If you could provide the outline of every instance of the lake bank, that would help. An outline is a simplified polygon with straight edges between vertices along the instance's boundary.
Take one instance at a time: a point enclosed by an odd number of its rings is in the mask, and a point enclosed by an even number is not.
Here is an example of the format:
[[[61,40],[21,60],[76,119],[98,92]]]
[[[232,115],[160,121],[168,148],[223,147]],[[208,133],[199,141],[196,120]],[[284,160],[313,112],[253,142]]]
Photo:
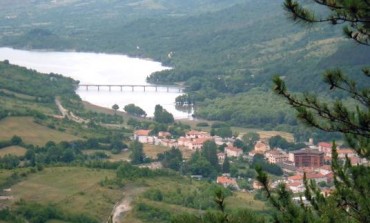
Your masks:
[[[104,84],[141,85],[148,85],[146,79],[151,73],[171,68],[163,66],[161,63],[152,61],[147,59],[131,58],[125,55],[96,53],[67,52],[34,51],[18,50],[7,48],[0,48],[0,60],[9,60],[10,63],[36,70],[36,71],[47,74],[52,73],[56,73],[64,75],[80,81],[81,84]],[[175,119],[191,118],[191,113],[180,111],[175,108],[175,100],[177,96],[181,95],[181,92],[153,91],[133,91],[129,89],[125,91],[120,91],[120,89],[113,89],[110,91],[107,89],[85,89],[79,88],[76,92],[81,98],[81,99],[90,103],[110,109],[115,104],[119,105],[121,112],[124,106],[131,103],[140,107],[145,110],[149,117],[153,116],[155,105],[160,104],[167,110],[174,115]]]

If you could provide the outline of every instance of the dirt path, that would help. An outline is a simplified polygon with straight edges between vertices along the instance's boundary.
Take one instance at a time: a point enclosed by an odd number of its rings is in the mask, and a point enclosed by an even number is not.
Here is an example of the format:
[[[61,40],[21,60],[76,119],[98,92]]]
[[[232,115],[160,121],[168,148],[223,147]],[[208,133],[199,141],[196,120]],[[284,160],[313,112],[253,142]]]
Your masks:
[[[63,118],[67,117],[69,119],[78,123],[86,123],[89,121],[87,120],[86,120],[73,114],[72,112],[64,108],[61,103],[59,98],[57,96],[55,99],[55,103],[57,106],[59,111],[62,115]]]
[[[123,199],[114,206],[112,213],[112,223],[124,223],[124,215],[128,212],[132,210],[131,202],[135,199],[135,197],[144,192],[147,189],[144,187],[138,187],[134,185],[129,185],[124,188],[124,195]]]

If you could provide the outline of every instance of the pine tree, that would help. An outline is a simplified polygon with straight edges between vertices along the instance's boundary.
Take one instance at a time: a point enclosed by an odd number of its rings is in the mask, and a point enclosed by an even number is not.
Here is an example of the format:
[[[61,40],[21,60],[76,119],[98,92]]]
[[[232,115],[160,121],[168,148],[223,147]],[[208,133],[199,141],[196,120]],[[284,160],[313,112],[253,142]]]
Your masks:
[[[370,222],[370,173],[370,166],[352,166],[349,159],[342,165],[338,160],[335,143],[333,143],[332,156],[332,168],[334,175],[335,192],[330,196],[324,197],[314,182],[309,182],[305,177],[304,182],[306,187],[305,196],[311,205],[298,206],[292,199],[290,192],[282,184],[276,191],[272,192],[269,187],[268,177],[261,169],[257,168],[258,175],[257,179],[262,183],[269,199],[278,212],[275,217],[275,222]],[[275,92],[285,98],[292,107],[296,109],[298,119],[308,125],[325,131],[342,133],[348,143],[357,153],[360,157],[369,161],[370,155],[370,89],[368,84],[363,88],[359,88],[356,81],[349,79],[340,69],[335,69],[324,72],[324,80],[333,92],[337,90],[345,93],[358,103],[354,109],[345,106],[339,99],[331,103],[323,102],[315,95],[309,94],[299,97],[289,92],[283,80],[278,77],[273,78]],[[345,36],[362,45],[369,45],[370,17],[370,1],[366,0],[312,0],[316,3],[330,10],[330,14],[323,18],[318,18],[314,12],[303,7],[300,1],[286,0],[284,6],[294,20],[311,23],[320,22],[329,22],[334,25],[345,24],[344,31]],[[366,77],[370,77],[370,69],[365,68],[361,71]]]
[[[139,164],[144,163],[145,159],[145,155],[143,149],[143,144],[138,141],[133,141],[129,146],[129,148],[131,152],[130,156],[131,162],[131,164]]]
[[[223,173],[230,173],[230,162],[228,156],[225,156],[225,157],[222,167]]]

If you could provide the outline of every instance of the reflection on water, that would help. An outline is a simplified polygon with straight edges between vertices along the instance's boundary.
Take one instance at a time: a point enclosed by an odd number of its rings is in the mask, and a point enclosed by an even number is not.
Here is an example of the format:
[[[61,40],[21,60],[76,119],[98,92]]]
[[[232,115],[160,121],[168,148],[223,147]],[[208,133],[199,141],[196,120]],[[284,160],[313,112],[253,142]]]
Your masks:
[[[160,63],[136,58],[132,58],[122,55],[116,55],[96,53],[64,52],[42,52],[34,51],[16,50],[9,48],[0,48],[0,60],[9,60],[11,64],[19,65],[45,73],[55,73],[64,75],[80,81],[81,84],[108,84],[117,85],[121,84],[130,85],[146,85],[146,77],[154,72],[170,68],[162,66]],[[96,105],[111,108],[113,104],[118,104],[121,110],[127,104],[133,103],[146,111],[149,117],[153,116],[155,104],[160,104],[167,110],[173,114],[175,118],[187,118],[191,116],[187,111],[180,111],[175,108],[175,98],[181,94],[178,90],[171,91],[172,89],[167,92],[167,88],[160,88],[156,91],[148,88],[144,91],[134,90],[128,89],[112,88],[110,92],[108,88],[97,89],[91,88],[87,90],[83,87],[77,90],[77,94],[84,100]]]

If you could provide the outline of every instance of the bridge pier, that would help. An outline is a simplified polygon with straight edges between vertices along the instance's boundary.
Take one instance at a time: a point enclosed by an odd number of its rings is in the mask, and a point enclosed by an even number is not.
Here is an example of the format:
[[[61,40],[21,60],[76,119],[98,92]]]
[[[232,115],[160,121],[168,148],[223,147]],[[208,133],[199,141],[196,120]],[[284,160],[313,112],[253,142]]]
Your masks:
[[[120,89],[121,93],[122,91],[123,86],[121,84]]]
[[[109,91],[111,91],[111,86],[109,86]]]
[[[132,93],[134,90],[134,86],[130,86],[132,87]]]
[[[144,93],[146,91],[146,87],[144,86],[143,85]]]
[[[98,91],[100,91],[100,86],[98,84]]]

